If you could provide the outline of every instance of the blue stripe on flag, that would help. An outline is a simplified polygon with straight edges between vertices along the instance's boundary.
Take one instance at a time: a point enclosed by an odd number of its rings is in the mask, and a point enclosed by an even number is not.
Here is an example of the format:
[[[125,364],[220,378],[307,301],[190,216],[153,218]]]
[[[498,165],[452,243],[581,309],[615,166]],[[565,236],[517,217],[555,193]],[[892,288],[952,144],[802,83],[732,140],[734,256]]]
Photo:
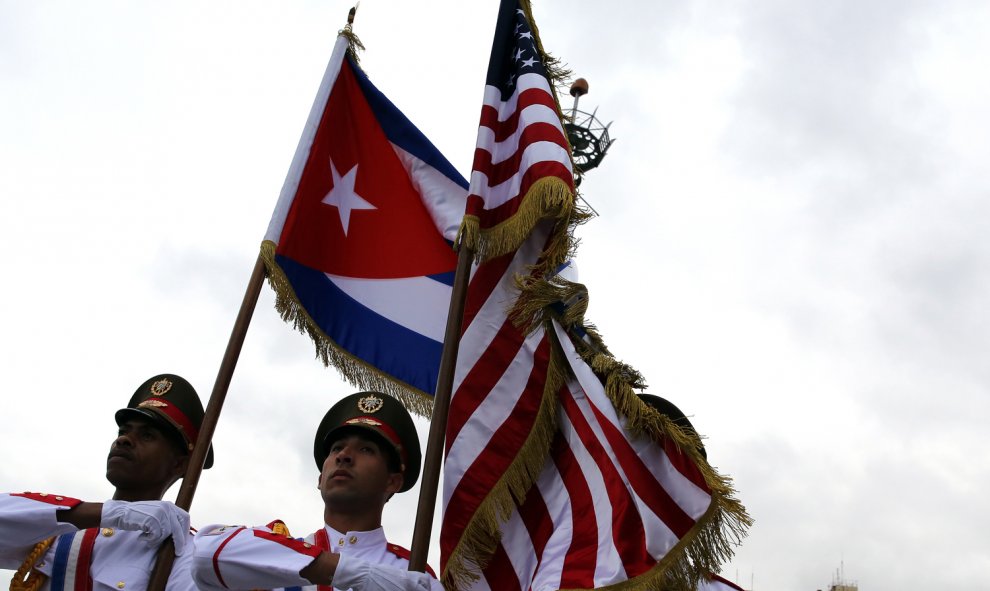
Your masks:
[[[444,284],[450,287],[453,287],[453,284],[455,275],[455,271],[452,271],[444,273],[437,274],[426,276],[431,279]]]
[[[374,312],[341,290],[322,272],[309,268],[281,255],[276,255],[275,259],[293,286],[297,297],[314,321],[328,337],[348,352],[376,368],[400,379],[431,396],[435,393],[442,343],[407,328]],[[387,349],[360,337],[369,333],[377,334],[376,343],[387,343]]]
[[[73,538],[77,532],[70,532],[59,536],[56,542],[55,560],[52,571],[50,582],[50,591],[64,591],[65,577],[68,559],[72,544]]]
[[[465,189],[469,188],[469,183],[425,136],[387,97],[372,84],[364,71],[355,65],[349,56],[347,56],[357,81],[370,107],[389,141],[423,161]]]

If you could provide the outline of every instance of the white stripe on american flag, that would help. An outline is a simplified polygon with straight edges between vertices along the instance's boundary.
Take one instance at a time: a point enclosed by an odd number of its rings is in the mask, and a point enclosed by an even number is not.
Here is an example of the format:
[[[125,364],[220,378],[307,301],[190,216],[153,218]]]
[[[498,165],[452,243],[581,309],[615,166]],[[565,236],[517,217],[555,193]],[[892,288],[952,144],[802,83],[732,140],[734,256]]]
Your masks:
[[[566,148],[566,137],[560,122],[551,88],[546,78],[537,73],[526,73],[519,77],[516,88],[510,98],[502,102],[498,87],[489,86],[485,88],[482,123],[479,129],[476,153],[476,163],[470,179],[470,193],[483,198],[485,210],[493,209],[520,196],[522,179],[528,169],[538,162],[548,162],[564,166],[569,174],[573,174],[570,156]],[[519,158],[518,165],[512,166],[513,174],[501,175],[505,180],[491,177],[494,166]],[[528,100],[520,109],[519,98],[526,90],[540,93],[538,99]],[[519,117],[513,129],[505,129],[506,124],[515,117]],[[486,158],[491,161],[478,165],[478,158]],[[536,131],[536,137],[527,137],[528,130]],[[486,113],[486,109],[493,109],[497,115]],[[507,131],[512,132],[499,140],[499,136]]]
[[[513,253],[511,262],[487,294],[473,294],[484,302],[462,335],[447,430],[447,447],[443,482],[444,526],[441,531],[441,543],[456,544],[463,527],[484,499],[477,490],[468,490],[477,485],[476,478],[465,478],[469,470],[491,465],[504,465],[506,457],[498,458],[498,448],[506,443],[502,440],[493,441],[493,436],[502,428],[515,428],[518,432],[528,433],[535,419],[535,413],[512,413],[520,400],[537,401],[542,398],[543,384],[530,385],[531,370],[537,366],[533,356],[540,347],[547,348],[547,336],[539,330],[524,339],[506,316],[516,291],[514,277],[536,261],[543,248],[550,224],[539,225],[522,247]],[[487,262],[475,273],[469,290],[479,287],[488,269],[504,263],[499,259]],[[489,480],[498,478],[502,474],[485,471],[483,476]],[[484,356],[493,352],[510,357],[496,360]]]
[[[678,537],[632,489],[630,468],[609,444],[605,432],[607,424],[625,434],[625,419],[616,414],[599,381],[573,348],[565,332],[557,325],[557,335],[577,377],[562,394],[560,417],[558,446],[527,497],[526,506],[514,510],[504,525],[499,549],[480,581],[472,585],[472,589],[517,588],[521,590],[572,587],[583,583],[595,587],[618,583],[652,568],[678,541]],[[627,441],[655,477],[654,486],[663,486],[671,496],[694,508],[689,514],[697,520],[711,498],[672,466],[655,442],[641,437]],[[625,509],[625,522],[614,524],[621,517],[613,512],[613,501],[626,495],[634,503]],[[627,491],[616,490],[615,481],[604,475],[602,468],[616,471]],[[557,467],[567,454],[574,459],[567,474],[562,474]],[[568,483],[586,492],[576,498],[568,494]],[[531,506],[539,506],[541,510],[522,515]],[[637,565],[637,572],[628,573],[626,569],[629,564]],[[626,542],[641,538],[643,546]],[[532,532],[547,539],[535,541]],[[580,420],[585,427],[578,428],[574,420]]]
[[[522,175],[514,175],[505,181],[494,185],[489,185],[489,178],[487,174],[476,170],[472,172],[470,181],[473,188],[480,188],[475,194],[484,198],[487,209],[493,209],[520,196],[523,179]],[[548,162],[557,163],[564,159],[569,158],[567,151],[556,144],[548,142],[538,142],[527,146],[523,151],[522,159],[524,163]]]

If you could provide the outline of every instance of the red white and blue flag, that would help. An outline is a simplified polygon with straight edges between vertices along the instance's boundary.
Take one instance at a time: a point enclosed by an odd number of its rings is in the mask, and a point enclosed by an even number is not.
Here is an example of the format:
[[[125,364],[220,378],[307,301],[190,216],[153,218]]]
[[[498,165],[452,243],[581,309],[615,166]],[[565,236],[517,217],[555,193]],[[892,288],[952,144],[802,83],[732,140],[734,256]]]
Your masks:
[[[502,1],[500,8],[486,81],[481,117],[471,176],[465,223],[469,246],[475,247],[484,259],[516,249],[543,216],[558,216],[573,206],[575,190],[569,144],[560,118],[559,109],[536,33],[520,3],[516,1]]]
[[[265,237],[262,251],[283,317],[311,335],[324,362],[335,365],[348,378],[359,385],[401,395],[410,392],[434,395],[456,257],[451,245],[463,217],[468,183],[429,141],[371,82],[350,56],[347,37],[340,36],[336,44]]]
[[[701,569],[709,569],[727,555],[728,540],[749,518],[730,496],[731,487],[702,461],[694,445],[670,421],[647,413],[623,376],[633,373],[603,352],[595,362],[611,383],[609,392],[558,322],[545,310],[520,326],[520,317],[564,294],[564,283],[550,277],[571,245],[573,193],[570,157],[527,0],[502,0],[496,28],[465,224],[477,223],[483,259],[470,280],[446,433],[440,545],[442,578],[448,589],[514,591],[599,588],[620,584],[629,589],[693,587]]]

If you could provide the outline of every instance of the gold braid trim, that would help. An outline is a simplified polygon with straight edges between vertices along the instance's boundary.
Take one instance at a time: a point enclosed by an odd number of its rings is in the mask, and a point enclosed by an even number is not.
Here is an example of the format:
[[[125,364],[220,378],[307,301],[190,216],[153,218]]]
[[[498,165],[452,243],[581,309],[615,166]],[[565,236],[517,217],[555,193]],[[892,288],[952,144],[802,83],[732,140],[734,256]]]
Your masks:
[[[18,568],[10,582],[9,591],[37,591],[48,579],[47,575],[34,570],[35,565],[41,556],[45,553],[55,540],[55,537],[51,537],[36,544],[29,553],[20,567]]]
[[[349,353],[332,340],[315,322],[302,305],[284,272],[275,261],[276,244],[266,240],[261,244],[261,255],[268,272],[268,281],[276,296],[276,309],[284,320],[301,333],[308,334],[314,343],[317,357],[327,366],[334,366],[343,378],[360,388],[382,392],[397,398],[411,411],[426,417],[432,414],[433,398],[424,392],[382,371]]]

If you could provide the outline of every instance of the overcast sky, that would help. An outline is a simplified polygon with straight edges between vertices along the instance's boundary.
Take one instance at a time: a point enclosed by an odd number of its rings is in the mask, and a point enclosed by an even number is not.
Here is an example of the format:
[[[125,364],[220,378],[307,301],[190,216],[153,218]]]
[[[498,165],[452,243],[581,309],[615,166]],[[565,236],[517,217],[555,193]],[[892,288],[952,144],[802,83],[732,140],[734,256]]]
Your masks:
[[[533,6],[545,47],[591,83],[580,106],[611,122],[617,143],[581,188],[600,216],[579,230],[578,268],[592,298],[588,315],[615,354],[645,374],[650,387],[692,416],[716,468],[731,476],[756,523],[722,576],[762,591],[824,589],[839,569],[863,591],[934,588],[990,589],[990,516],[985,498],[990,485],[990,362],[990,182],[990,5],[974,0],[790,0],[603,2],[543,0]],[[7,246],[0,297],[0,389],[4,397],[0,491],[42,490],[102,501],[113,491],[103,477],[106,452],[115,432],[112,414],[144,379],[163,370],[182,374],[208,396],[261,241],[333,43],[350,4],[337,2],[179,1],[167,2],[0,0],[0,230]],[[300,536],[318,528],[322,511],[311,452],[313,431],[328,406],[353,389],[314,359],[311,342],[281,321],[265,286],[216,434],[216,466],[204,474],[192,510],[194,523],[265,523],[279,516]],[[467,176],[471,164],[497,2],[364,0],[354,28],[367,47],[361,62],[371,78]],[[391,539],[408,546],[418,488],[390,502],[385,525]]]

